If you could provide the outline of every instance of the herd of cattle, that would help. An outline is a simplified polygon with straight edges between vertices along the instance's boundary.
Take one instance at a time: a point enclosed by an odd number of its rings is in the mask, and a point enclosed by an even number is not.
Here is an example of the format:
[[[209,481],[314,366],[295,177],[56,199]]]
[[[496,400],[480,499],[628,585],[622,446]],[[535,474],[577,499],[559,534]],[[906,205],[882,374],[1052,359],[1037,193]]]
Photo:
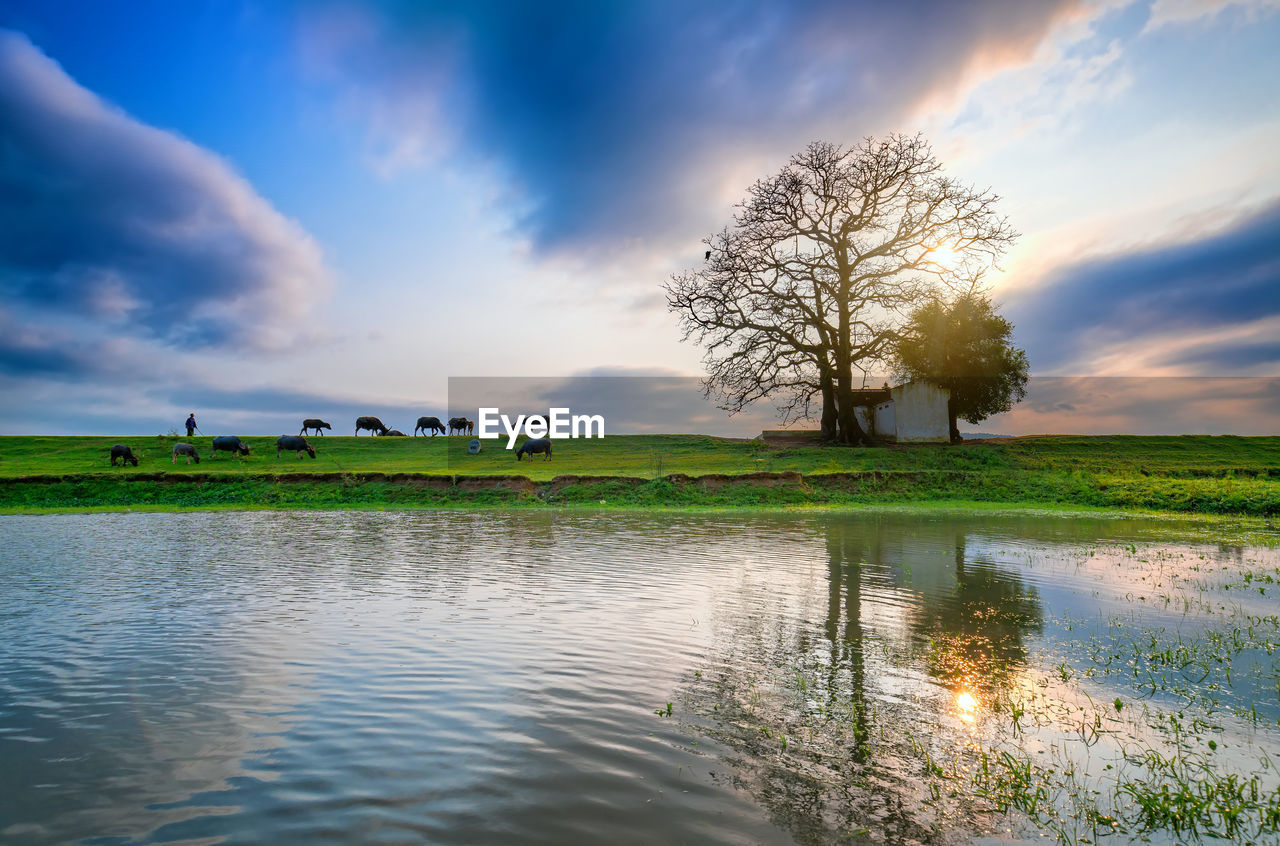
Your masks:
[[[473,435],[475,423],[464,417],[454,417],[449,420],[447,426],[437,417],[424,417],[419,417],[413,435],[417,436],[420,430],[423,434],[456,434]],[[403,432],[386,426],[379,418],[371,416],[361,416],[356,419],[354,435],[358,436],[361,431],[369,431],[378,436],[406,436]],[[307,435],[313,429],[317,435],[323,435],[323,430],[332,430],[332,426],[322,419],[305,419],[299,435]]]
[[[323,430],[332,430],[332,426],[324,420],[309,418],[304,421],[299,435],[281,435],[276,441],[278,459],[285,451],[293,451],[299,459],[305,451],[313,460],[317,454],[304,436],[314,431],[317,436],[323,436]],[[464,417],[452,417],[446,426],[436,417],[420,417],[414,430],[415,438],[420,431],[424,434],[455,434],[470,435],[474,433],[474,422]],[[217,436],[212,439],[211,460],[220,452],[228,452],[241,456],[250,455],[250,447],[237,436]],[[357,418],[354,435],[358,437],[360,430],[369,431],[378,436],[405,436],[403,432],[386,426],[377,417],[363,416]],[[543,454],[546,460],[551,459],[552,449],[550,440],[545,438],[527,440],[516,452],[517,461],[526,455]],[[110,462],[112,466],[130,464],[136,467],[139,461],[128,445],[116,444],[110,448]],[[174,444],[171,455],[171,464],[183,457],[188,465],[194,460],[199,465],[201,458],[194,444],[183,442]]]

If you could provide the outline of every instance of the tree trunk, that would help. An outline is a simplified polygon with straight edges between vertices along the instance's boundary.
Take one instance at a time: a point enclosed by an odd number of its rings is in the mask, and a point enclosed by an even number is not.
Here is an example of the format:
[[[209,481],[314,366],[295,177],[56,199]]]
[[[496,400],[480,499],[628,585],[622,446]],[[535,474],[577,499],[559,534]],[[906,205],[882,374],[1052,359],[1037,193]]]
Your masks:
[[[958,428],[957,415],[954,409],[954,400],[948,398],[948,405],[949,429],[950,443],[957,444],[963,442]]]
[[[869,439],[859,424],[856,415],[850,373],[843,371],[837,375],[837,394],[836,398],[838,426],[838,442],[853,446],[870,445]]]
[[[848,271],[847,263],[841,255],[839,262],[842,283],[840,295],[837,299],[838,307],[838,327],[832,350],[834,362],[837,397],[838,439],[840,443],[855,446],[870,445],[870,440],[857,420],[853,394],[853,361],[851,341],[851,316],[847,283]]]
[[[832,377],[829,368],[823,368],[820,378],[822,401],[821,424],[821,436],[824,441],[835,441],[838,437],[839,426],[835,390]]]

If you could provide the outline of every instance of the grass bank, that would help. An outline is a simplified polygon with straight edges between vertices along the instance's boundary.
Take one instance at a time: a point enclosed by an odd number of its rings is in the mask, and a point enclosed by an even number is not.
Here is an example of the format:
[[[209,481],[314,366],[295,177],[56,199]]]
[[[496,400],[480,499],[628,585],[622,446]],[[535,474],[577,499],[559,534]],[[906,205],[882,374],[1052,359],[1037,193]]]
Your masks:
[[[0,479],[42,475],[89,475],[112,478],[133,473],[260,475],[306,473],[406,473],[477,476],[518,473],[540,482],[560,475],[636,477],[650,479],[669,475],[744,474],[754,472],[795,472],[807,475],[865,471],[1054,472],[1169,478],[1280,478],[1280,437],[1185,436],[1177,437],[1109,436],[1040,436],[949,446],[854,449],[818,446],[770,447],[759,442],[697,435],[618,435],[602,439],[557,441],[553,461],[518,461],[500,442],[486,441],[480,455],[467,454],[467,437],[435,438],[312,437],[318,458],[275,457],[274,437],[248,437],[252,455],[239,460],[228,455],[208,459],[210,438],[193,438],[203,458],[200,465],[169,464],[173,444],[188,439],[171,437],[0,437]],[[113,443],[129,444],[141,461],[139,468],[110,468],[108,450]]]
[[[705,508],[852,506],[895,503],[962,502],[1270,517],[1280,514],[1280,438],[1043,436],[959,445],[905,448],[771,447],[758,442],[697,436],[653,435],[560,442],[552,461],[518,461],[498,443],[488,441],[479,456],[466,453],[466,438],[313,438],[317,459],[275,456],[274,438],[248,438],[251,456],[208,458],[209,438],[193,439],[205,459],[198,465],[170,464],[173,437],[0,437],[0,510],[9,512],[138,508],[343,508],[611,506]],[[128,443],[140,460],[139,467],[110,467],[107,453],[113,443]]]

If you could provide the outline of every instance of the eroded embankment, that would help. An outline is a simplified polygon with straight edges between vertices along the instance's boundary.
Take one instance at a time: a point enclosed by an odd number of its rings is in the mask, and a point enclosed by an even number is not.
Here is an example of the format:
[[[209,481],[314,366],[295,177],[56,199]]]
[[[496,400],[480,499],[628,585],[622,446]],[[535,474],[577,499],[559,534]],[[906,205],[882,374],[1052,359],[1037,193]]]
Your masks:
[[[630,476],[567,474],[557,476],[548,481],[535,481],[523,475],[459,475],[416,473],[353,472],[343,473],[269,473],[255,474],[146,472],[115,475],[99,474],[31,475],[0,479],[0,485],[33,485],[59,483],[131,483],[154,482],[170,484],[232,483],[250,481],[277,483],[340,482],[348,484],[377,483],[403,484],[420,488],[441,489],[460,487],[467,489],[514,489],[531,491],[540,488],[556,489],[583,483],[624,483],[640,485],[651,484],[656,479]],[[866,479],[915,478],[971,475],[964,471],[925,471],[871,470],[867,471],[812,474],[803,474],[794,471],[691,475],[678,473],[662,476],[657,480],[679,485],[695,485],[716,489],[735,484],[762,484],[770,486],[816,482],[835,483]]]
[[[141,507],[157,509],[222,508],[337,508],[596,505],[651,507],[762,507],[956,501],[1155,510],[1188,513],[1264,516],[1280,515],[1280,484],[1268,479],[1179,479],[1044,471],[872,470],[818,474],[788,471],[698,475],[672,474],[656,478],[590,475],[561,475],[546,481],[520,475],[455,475],[381,472],[248,474],[216,473],[146,473],[43,475],[0,480],[0,511],[74,511]]]
[[[174,474],[156,472],[109,476],[98,474],[35,475],[0,480],[0,489],[34,489],[53,486],[134,486],[151,485],[200,487],[209,486],[243,486],[249,484],[282,485],[337,485],[348,487],[371,485],[393,486],[416,490],[469,492],[502,491],[535,496],[544,499],[582,485],[640,488],[662,482],[679,487],[691,486],[710,491],[720,491],[726,488],[759,486],[773,488],[787,486],[806,487],[806,477],[796,472],[757,472],[737,475],[713,474],[698,476],[671,474],[656,480],[627,476],[565,474],[538,482],[522,475],[454,475],[411,473],[356,472],[352,473],[288,473],[243,475],[220,473],[192,473]],[[864,473],[843,473],[819,477],[825,485],[858,478],[877,479],[887,475],[878,470]],[[899,476],[916,474],[894,473]]]

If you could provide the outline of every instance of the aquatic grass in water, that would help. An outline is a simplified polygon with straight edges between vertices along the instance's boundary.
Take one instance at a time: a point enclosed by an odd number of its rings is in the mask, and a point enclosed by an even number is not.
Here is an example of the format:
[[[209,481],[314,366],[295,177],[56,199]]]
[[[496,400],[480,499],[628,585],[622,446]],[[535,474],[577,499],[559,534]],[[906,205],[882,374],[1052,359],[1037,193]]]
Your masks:
[[[946,839],[947,820],[967,819],[976,833],[991,825],[1036,828],[1063,844],[1108,842],[1280,842],[1280,779],[1267,753],[1280,734],[1280,664],[1273,660],[1280,637],[1276,615],[1220,601],[1223,594],[1184,574],[1188,560],[1218,559],[1215,572],[1232,574],[1220,587],[1266,579],[1267,565],[1182,549],[1154,549],[1128,542],[1088,549],[1073,566],[1053,553],[1026,556],[1023,578],[1044,567],[1062,566],[1079,579],[1069,592],[1098,595],[1112,612],[1105,620],[1047,615],[1043,593],[1019,585],[1021,578],[956,546],[952,607],[913,613],[907,642],[876,639],[865,622],[881,594],[885,555],[873,545],[832,545],[829,616],[820,638],[795,631],[788,636],[804,644],[785,673],[766,666],[750,679],[750,700],[742,701],[743,678],[721,677],[713,686],[695,685],[698,700],[711,701],[715,735],[754,758],[760,752],[749,739],[757,722],[762,734],[786,732],[800,741],[781,767],[829,781],[842,799],[878,784],[886,787],[861,798],[868,805],[826,806],[824,816],[837,819],[852,808],[895,825],[874,840]],[[1168,605],[1178,605],[1177,617],[1143,613],[1150,585],[1170,592]],[[1117,594],[1101,588],[1084,562],[1127,571]],[[922,696],[908,656],[952,693]],[[766,786],[779,776],[750,763]],[[920,568],[895,560],[889,567],[904,575]],[[1067,636],[1030,643],[1043,629]],[[1056,579],[1046,584],[1059,593],[1065,585]]]
[[[1196,838],[1210,837],[1250,843],[1280,830],[1280,796],[1273,784],[1268,786],[1257,774],[1246,777],[1233,773],[1222,774],[1205,755],[1184,750],[1167,756],[1152,748],[1142,755],[1143,774],[1140,779],[1125,780],[1117,788],[1117,795],[1133,800],[1128,822],[1131,828],[1141,833],[1159,831]]]

